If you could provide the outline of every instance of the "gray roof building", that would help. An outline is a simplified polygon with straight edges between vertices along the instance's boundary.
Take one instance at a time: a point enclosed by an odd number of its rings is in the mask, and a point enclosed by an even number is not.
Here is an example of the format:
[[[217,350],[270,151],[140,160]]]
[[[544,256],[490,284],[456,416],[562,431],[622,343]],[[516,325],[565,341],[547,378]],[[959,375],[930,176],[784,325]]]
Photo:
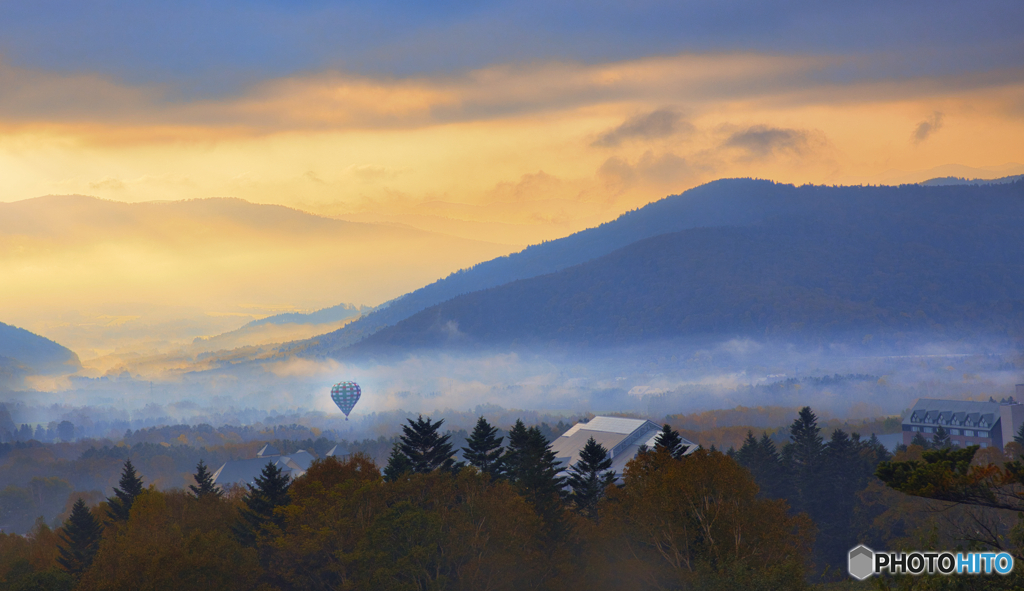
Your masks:
[[[257,458],[228,461],[215,472],[212,477],[214,484],[223,488],[233,485],[243,486],[254,482],[268,464],[274,464],[286,475],[291,479],[299,478],[306,472],[316,457],[308,451],[302,450],[284,455],[271,445],[267,444],[257,453]]]
[[[969,401],[926,399],[918,399],[902,422],[903,444],[909,444],[918,433],[930,442],[940,426],[948,434],[953,445],[964,447],[972,445],[1001,448],[1010,441],[1024,422],[1024,406],[1011,398],[998,401]]]
[[[612,467],[619,480],[627,463],[636,456],[641,446],[654,447],[654,441],[661,429],[660,426],[648,420],[617,417],[597,416],[588,422],[576,424],[552,442],[551,447],[557,458],[566,470],[578,461],[580,452],[591,437],[608,450],[612,461]],[[697,449],[698,444],[682,439],[687,448],[683,455],[688,455]]]

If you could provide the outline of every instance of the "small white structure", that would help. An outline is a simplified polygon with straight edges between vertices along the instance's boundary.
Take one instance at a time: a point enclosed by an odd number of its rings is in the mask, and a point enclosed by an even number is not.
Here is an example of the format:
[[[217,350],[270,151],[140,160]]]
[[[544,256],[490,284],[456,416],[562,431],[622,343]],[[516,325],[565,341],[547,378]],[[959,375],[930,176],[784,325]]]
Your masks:
[[[241,460],[232,460],[225,463],[212,475],[213,483],[223,489],[232,485],[242,486],[254,483],[257,478],[268,464],[274,464],[286,475],[293,480],[303,475],[316,457],[310,452],[303,450],[285,455],[268,443],[256,453],[256,458]]]
[[[612,462],[612,468],[620,482],[623,471],[627,463],[636,456],[642,445],[652,449],[662,427],[648,420],[602,416],[596,416],[588,422],[576,424],[552,442],[551,447],[565,471],[579,460],[579,454],[591,437],[609,451]],[[685,439],[681,439],[686,447],[683,455],[688,455],[697,449],[698,445]]]

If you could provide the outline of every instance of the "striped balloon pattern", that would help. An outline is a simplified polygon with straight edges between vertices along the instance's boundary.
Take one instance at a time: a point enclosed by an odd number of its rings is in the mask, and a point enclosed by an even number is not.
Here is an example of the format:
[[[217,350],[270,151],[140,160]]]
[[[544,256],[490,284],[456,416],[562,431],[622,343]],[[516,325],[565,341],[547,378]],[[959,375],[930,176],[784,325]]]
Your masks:
[[[331,390],[331,395],[332,399],[345,415],[347,420],[353,408],[360,398],[361,394],[361,388],[356,382],[346,381],[335,384]]]

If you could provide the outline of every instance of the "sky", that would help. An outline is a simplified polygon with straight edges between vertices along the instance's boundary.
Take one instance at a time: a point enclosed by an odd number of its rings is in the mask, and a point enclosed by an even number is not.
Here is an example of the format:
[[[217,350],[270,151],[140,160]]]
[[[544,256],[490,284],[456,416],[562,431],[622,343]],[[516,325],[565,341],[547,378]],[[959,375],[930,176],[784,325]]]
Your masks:
[[[639,206],[719,177],[758,177],[793,183],[846,184],[915,182],[946,175],[991,178],[1024,172],[1024,4],[1018,0],[878,2],[787,1],[461,2],[182,1],[0,2],[0,203],[51,195],[78,194],[125,202],[231,197],[356,221],[396,222],[461,238],[505,245],[506,251],[592,226]],[[340,294],[316,304],[378,304],[417,286],[409,284],[361,300]],[[285,308],[296,302],[268,301],[265,306]]]
[[[48,194],[82,193],[123,201],[229,196],[332,214],[428,215],[523,224],[586,223],[723,176],[756,176],[797,183],[886,182],[951,164],[1002,173],[1024,163],[1024,34],[1024,6],[1019,1],[837,2],[720,2],[223,2],[0,2],[0,200],[13,201]]]

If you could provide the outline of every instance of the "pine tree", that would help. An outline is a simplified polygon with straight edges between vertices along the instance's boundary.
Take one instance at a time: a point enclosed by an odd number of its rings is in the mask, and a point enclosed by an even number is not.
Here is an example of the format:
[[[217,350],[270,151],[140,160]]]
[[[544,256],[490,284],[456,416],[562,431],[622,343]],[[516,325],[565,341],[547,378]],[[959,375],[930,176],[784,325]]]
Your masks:
[[[190,485],[189,487],[196,498],[200,498],[211,495],[218,497],[222,497],[222,491],[214,484],[212,476],[202,458],[197,465],[197,471],[193,476],[198,486]]]
[[[928,441],[923,435],[923,434],[919,432],[914,435],[911,441],[910,445],[917,445],[922,447],[926,449],[930,449],[930,445]]]
[[[469,464],[477,468],[482,472],[489,474],[494,478],[502,474],[504,467],[502,459],[503,451],[501,447],[504,438],[497,437],[498,429],[490,425],[484,418],[480,417],[473,431],[467,441],[468,447],[462,448],[465,458]]]
[[[386,482],[396,482],[403,474],[412,473],[413,469],[412,463],[402,451],[399,443],[396,442],[383,473]]]
[[[109,504],[108,513],[114,521],[128,521],[131,508],[137,496],[143,492],[143,481],[137,474],[129,458],[125,463],[119,483],[119,488],[113,488],[115,496],[107,499]]]
[[[528,430],[521,420],[517,420],[508,433],[509,444],[505,454],[504,461],[506,474],[511,481],[518,482],[521,480],[525,469],[523,465],[525,461],[525,450],[527,449],[530,436]]]
[[[76,577],[89,568],[98,549],[102,533],[102,528],[98,520],[94,517],[82,498],[79,498],[73,506],[72,511],[59,533],[61,544],[58,548],[59,554],[57,561],[67,572]]]
[[[788,480],[780,456],[774,443],[765,431],[759,440],[749,430],[742,446],[736,453],[735,460],[750,471],[760,489],[759,495],[764,498],[772,499],[789,497]]]
[[[951,448],[951,440],[947,431],[941,426],[939,426],[934,434],[932,442],[932,447],[935,449]]]
[[[804,407],[790,428],[790,442],[783,447],[783,464],[791,476],[794,490],[792,504],[797,511],[806,511],[815,520],[820,519],[828,506],[824,493],[824,480],[822,476],[824,445],[817,422],[817,418],[809,407]]]
[[[400,438],[399,446],[401,451],[410,461],[413,473],[427,473],[439,468],[453,471],[457,467],[452,457],[453,449],[449,435],[439,435],[438,430],[445,423],[443,419],[435,423],[419,415],[417,421],[407,420],[409,424],[402,427],[404,433]]]
[[[607,449],[590,437],[581,452],[579,460],[569,468],[568,484],[572,490],[571,497],[580,513],[592,518],[596,516],[597,503],[603,495],[606,488],[616,480],[615,472],[610,470],[613,461],[609,456]]]
[[[537,426],[526,429],[521,420],[517,420],[516,424],[509,432],[509,446],[507,452],[508,476],[527,500],[532,503],[544,521],[547,532],[554,540],[560,535],[564,524],[563,515],[564,477],[558,476],[561,467],[547,440]]]
[[[684,444],[680,434],[676,431],[668,424],[664,424],[663,428],[657,436],[655,440],[655,451],[663,449],[667,450],[674,458],[680,458],[685,450]]]
[[[1014,441],[1019,444],[1024,445],[1024,425],[1023,423],[1014,436]]]
[[[255,478],[255,486],[248,484],[248,492],[243,498],[244,506],[241,511],[239,520],[233,528],[236,536],[243,545],[255,546],[257,538],[263,529],[270,523],[281,525],[280,518],[274,515],[274,509],[286,505],[290,502],[289,488],[290,484],[289,477],[273,463],[268,463],[262,471],[260,476]]]

